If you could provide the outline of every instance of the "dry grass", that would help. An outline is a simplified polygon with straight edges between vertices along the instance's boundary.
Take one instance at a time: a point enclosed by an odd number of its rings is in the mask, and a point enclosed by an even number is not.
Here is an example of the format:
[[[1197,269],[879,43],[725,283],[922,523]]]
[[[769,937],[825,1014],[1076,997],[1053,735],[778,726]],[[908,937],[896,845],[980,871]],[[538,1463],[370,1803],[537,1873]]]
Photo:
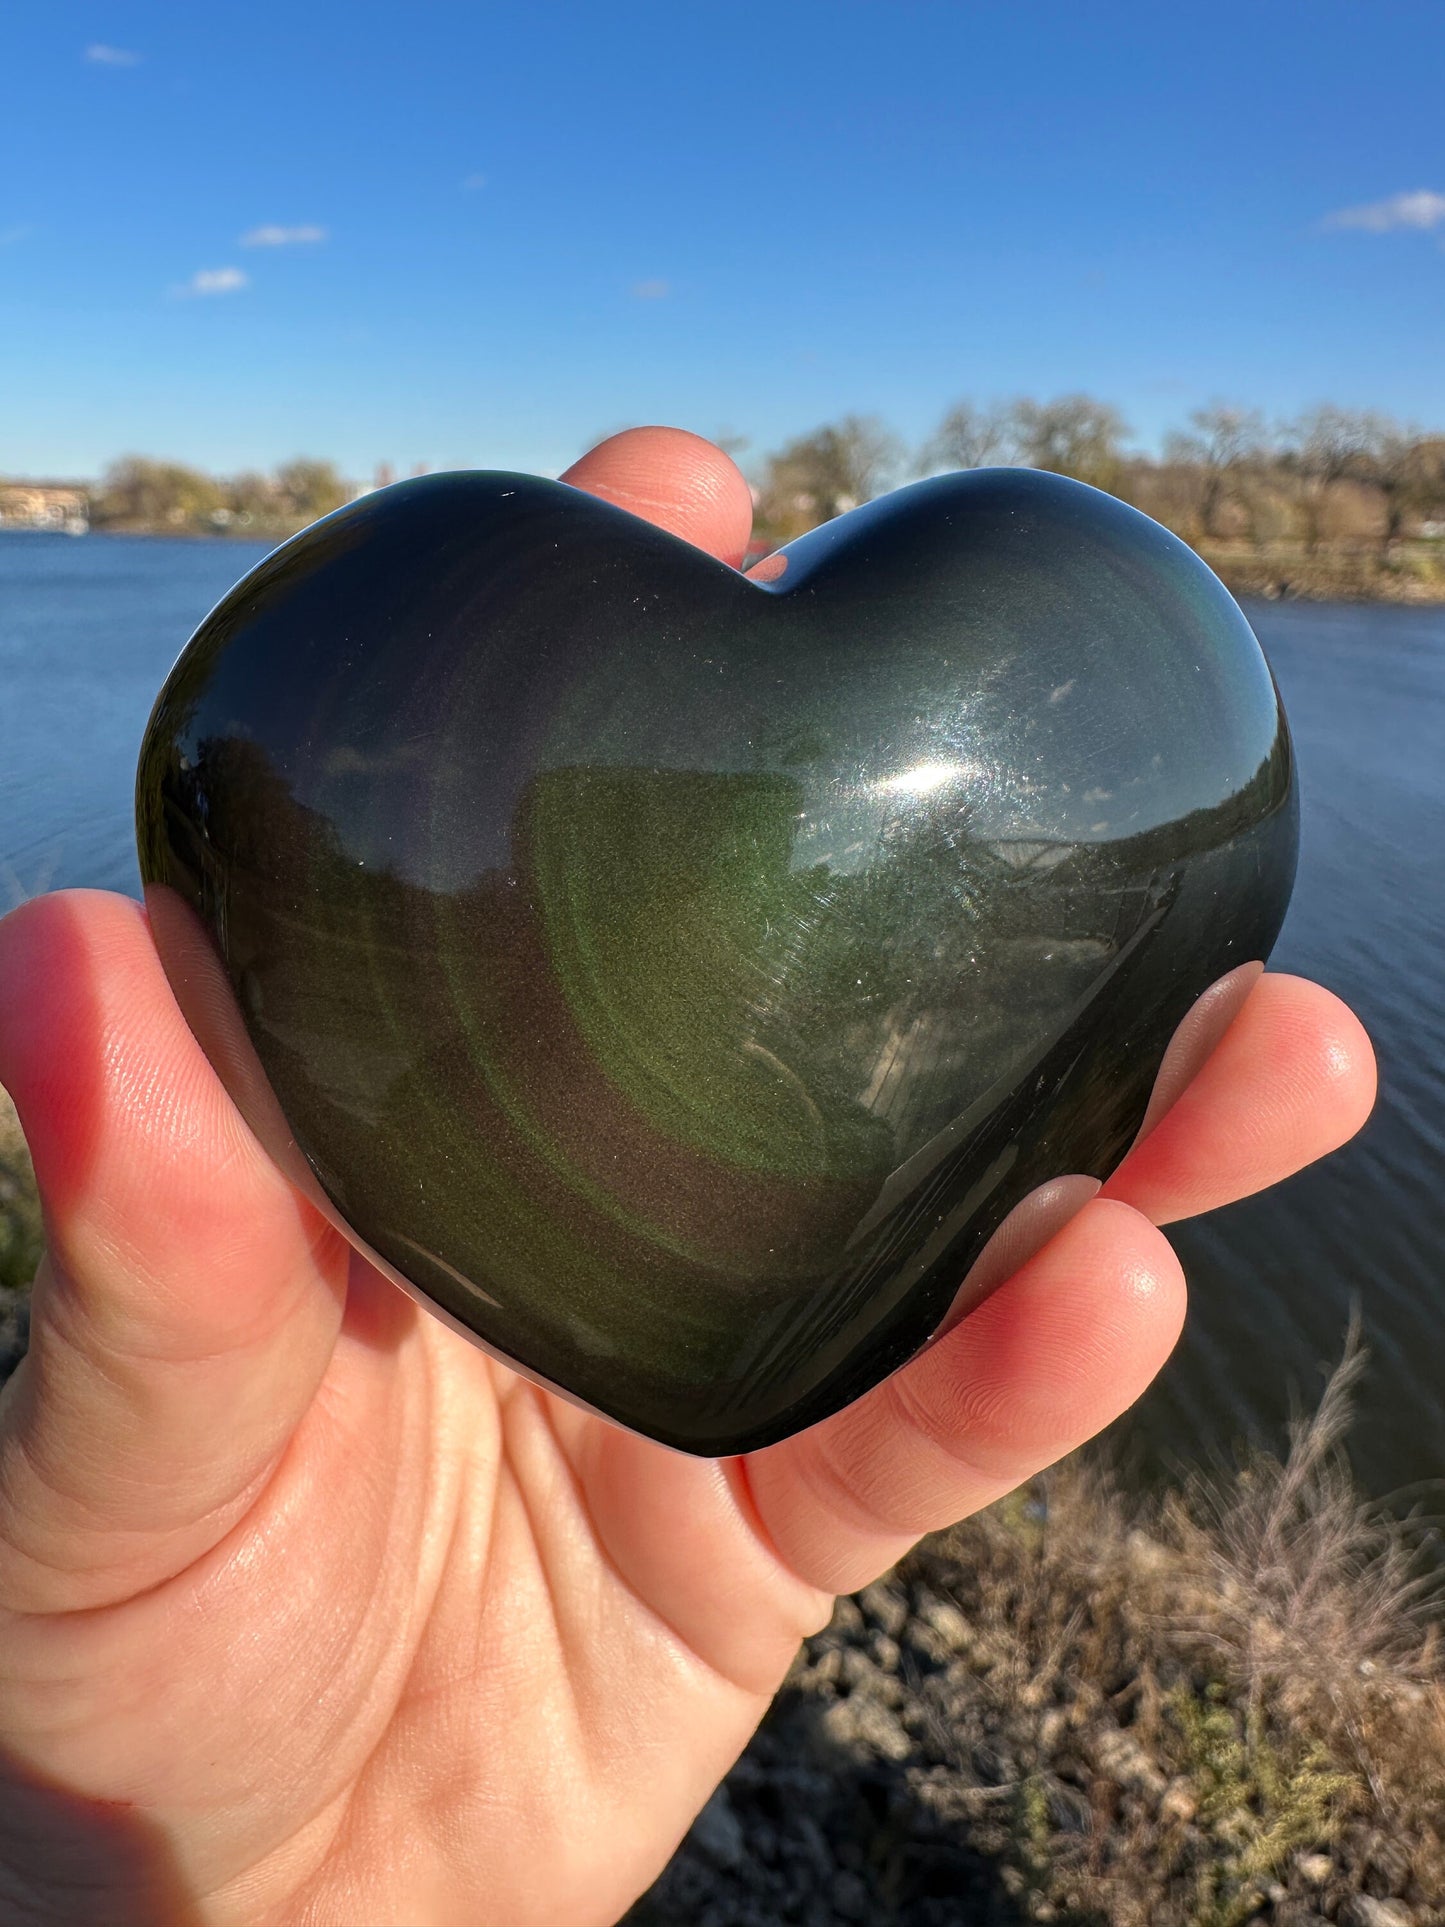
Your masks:
[[[1378,1716],[1382,1697],[1405,1695],[1410,1704],[1442,1686],[1441,1583],[1438,1571],[1423,1564],[1412,1532],[1360,1498],[1343,1449],[1352,1414],[1352,1394],[1367,1361],[1356,1323],[1315,1415],[1292,1426],[1291,1448],[1283,1463],[1258,1455],[1229,1483],[1196,1475],[1165,1507],[1164,1527],[1193,1582],[1199,1609],[1178,1627],[1201,1653],[1212,1653],[1222,1675],[1241,1691],[1251,1720],[1267,1708],[1316,1732],[1369,1779],[1378,1800],[1386,1801],[1386,1783],[1374,1761],[1381,1743],[1393,1753],[1399,1726]]]
[[[1156,1503],[1127,1502],[1087,1456],[1076,1457],[1030,1491],[922,1549],[908,1567],[964,1609],[984,1657],[977,1684],[1002,1724],[1026,1728],[1017,1750],[1041,1784],[1084,1763],[1096,1824],[1080,1840],[1023,1838],[1010,1849],[1051,1917],[1229,1927],[1296,1899],[1335,1911],[1356,1894],[1399,1896],[1423,1919],[1445,1918],[1445,1593],[1439,1568],[1424,1561],[1416,1529],[1363,1500],[1353,1483],[1343,1446],[1365,1353],[1354,1329],[1316,1413],[1295,1425],[1283,1460],[1259,1452],[1231,1473],[1198,1474]]]
[[[753,1927],[859,1919],[875,1927],[956,1927],[956,1923],[1068,1922],[1073,1927],[1306,1927],[1445,1922],[1445,1675],[1441,1575],[1419,1558],[1420,1534],[1361,1499],[1342,1449],[1364,1353],[1354,1332],[1316,1414],[1294,1427],[1288,1448],[1145,1500],[1121,1492],[1096,1459],[1081,1454],[1005,1502],[920,1546],[892,1576],[839,1605],[831,1627],[807,1646],[763,1727],[701,1825],[633,1916],[638,1927]]]

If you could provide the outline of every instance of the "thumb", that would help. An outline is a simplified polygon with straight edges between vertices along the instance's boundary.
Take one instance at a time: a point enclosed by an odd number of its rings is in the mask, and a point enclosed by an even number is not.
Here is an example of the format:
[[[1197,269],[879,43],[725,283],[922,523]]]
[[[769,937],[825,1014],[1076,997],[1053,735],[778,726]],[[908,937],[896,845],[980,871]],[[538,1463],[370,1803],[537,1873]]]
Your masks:
[[[344,1241],[271,1165],[226,1095],[174,1002],[141,907],[124,898],[77,891],[31,901],[0,922],[0,1081],[11,1093],[30,1145],[45,1212],[48,1247],[33,1293],[30,1351],[0,1399],[0,1606],[23,1611],[69,1610],[118,1603],[173,1576],[218,1543],[258,1496],[315,1393],[334,1347],[344,1305],[349,1253]]]

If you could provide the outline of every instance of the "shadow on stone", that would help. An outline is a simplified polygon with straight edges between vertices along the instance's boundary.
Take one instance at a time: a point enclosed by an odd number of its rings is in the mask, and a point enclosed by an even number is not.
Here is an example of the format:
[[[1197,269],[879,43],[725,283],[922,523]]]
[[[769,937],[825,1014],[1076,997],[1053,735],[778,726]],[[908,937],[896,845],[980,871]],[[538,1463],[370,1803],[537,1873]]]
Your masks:
[[[926,1676],[952,1664],[947,1645],[890,1585],[839,1602],[832,1625],[813,1642],[749,1748],[695,1824],[663,1876],[628,1915],[626,1927],[832,1927],[855,1920],[876,1927],[1012,1927],[1034,1918],[1016,1865],[977,1842],[972,1812],[1026,1833],[1036,1789],[1004,1749],[976,1748],[963,1760],[920,1689]],[[1060,1785],[1055,1806],[1075,1792]]]

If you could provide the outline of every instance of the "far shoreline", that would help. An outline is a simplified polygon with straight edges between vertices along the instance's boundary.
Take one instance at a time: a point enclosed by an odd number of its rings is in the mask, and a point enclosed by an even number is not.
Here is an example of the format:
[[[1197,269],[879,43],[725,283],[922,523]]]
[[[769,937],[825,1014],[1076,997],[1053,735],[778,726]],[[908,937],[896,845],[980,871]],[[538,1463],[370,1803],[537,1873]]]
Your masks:
[[[1417,608],[1445,606],[1445,572],[1434,556],[1416,553],[1425,545],[1413,545],[1398,551],[1323,550],[1313,554],[1290,548],[1244,554],[1203,543],[1191,544],[1237,599],[1367,604]]]
[[[1190,543],[1237,599],[1272,602],[1289,601],[1422,608],[1445,607],[1445,555],[1435,557],[1436,544],[1406,543],[1387,551],[1342,547],[1322,548],[1314,553],[1281,544],[1266,551],[1242,551],[1238,545]],[[92,538],[277,547],[310,524],[303,522],[283,527],[209,529],[150,527],[92,527],[86,531],[0,526],[0,540],[7,536],[45,536],[64,541]]]

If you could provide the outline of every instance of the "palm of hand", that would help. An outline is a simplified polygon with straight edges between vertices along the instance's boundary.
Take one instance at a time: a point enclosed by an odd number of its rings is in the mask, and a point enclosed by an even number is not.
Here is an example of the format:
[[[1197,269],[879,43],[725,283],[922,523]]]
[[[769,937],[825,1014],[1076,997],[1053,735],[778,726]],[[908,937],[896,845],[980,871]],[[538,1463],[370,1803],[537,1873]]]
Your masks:
[[[28,1578],[36,1611],[13,1620],[6,1640],[10,1737],[58,1783],[178,1821],[166,1847],[142,1855],[148,1879],[181,1895],[206,1895],[206,1920],[474,1921],[483,1894],[489,1921],[609,1921],[647,1881],[748,1735],[804,1631],[826,1619],[829,1602],[762,1552],[718,1469],[656,1453],[661,1481],[687,1484],[681,1501],[653,1489],[644,1504],[671,1539],[671,1570],[649,1597],[633,1587],[602,1541],[611,1466],[612,1429],[540,1394],[435,1323],[322,1231],[319,1271],[348,1270],[344,1312],[323,1376],[273,1468],[240,1484],[233,1502],[184,1523],[203,1548],[178,1569],[155,1542],[108,1569],[94,1547],[84,1574],[53,1572],[38,1544]],[[713,1561],[747,1602],[745,1616],[713,1613]],[[667,1604],[692,1621],[691,1639],[664,1617]],[[64,1291],[51,1274],[40,1297]]]
[[[0,1875],[17,1919],[318,1923],[606,1923],[651,1879],[752,1728],[803,1634],[825,1620],[832,1591],[862,1585],[923,1532],[989,1501],[1091,1434],[1134,1399],[1167,1354],[1182,1315],[1182,1279],[1156,1223],[1253,1191],[1346,1138],[1369,1109],[1370,1050],[1349,1013],[1315,987],[1271,977],[1259,984],[1198,1077],[1105,1191],[945,1340],[843,1415],[745,1462],[689,1461],[625,1435],[522,1383],[419,1311],[361,1261],[285,1186],[241,1125],[175,1010],[139,911],[118,899],[77,896],[33,903],[0,926],[0,1074],[21,1106],[46,1198],[52,1253],[37,1284],[32,1354],[0,1403],[0,1737],[11,1783]],[[691,439],[641,430],[603,446],[571,476],[733,558],[746,538],[747,496],[729,463]]]

